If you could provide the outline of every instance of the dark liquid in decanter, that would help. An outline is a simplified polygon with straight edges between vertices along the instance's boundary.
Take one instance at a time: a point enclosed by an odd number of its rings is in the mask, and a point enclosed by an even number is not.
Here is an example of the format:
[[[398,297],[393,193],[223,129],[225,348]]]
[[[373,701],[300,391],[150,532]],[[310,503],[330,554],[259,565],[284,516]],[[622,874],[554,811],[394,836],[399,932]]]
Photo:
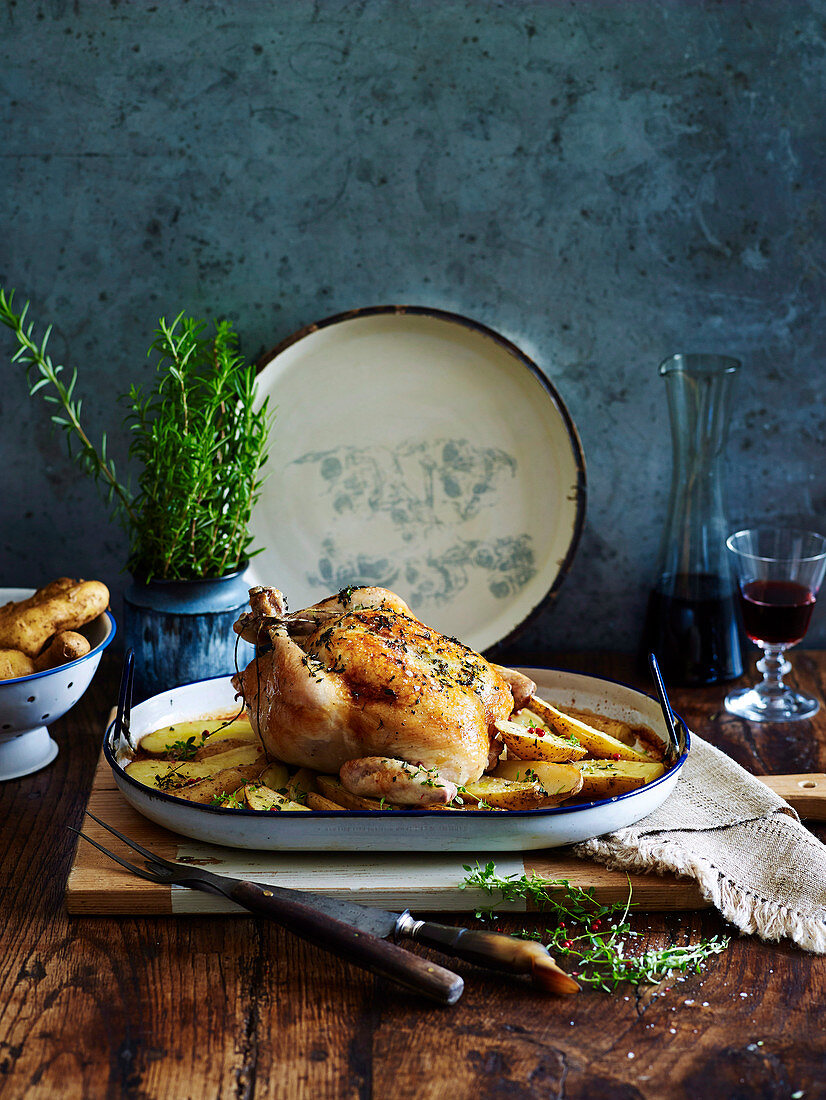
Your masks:
[[[714,574],[679,574],[675,576],[664,576],[650,593],[643,637],[643,658],[651,649],[656,654],[666,683],[684,686],[698,686],[736,679],[741,674],[737,599],[735,591]]]

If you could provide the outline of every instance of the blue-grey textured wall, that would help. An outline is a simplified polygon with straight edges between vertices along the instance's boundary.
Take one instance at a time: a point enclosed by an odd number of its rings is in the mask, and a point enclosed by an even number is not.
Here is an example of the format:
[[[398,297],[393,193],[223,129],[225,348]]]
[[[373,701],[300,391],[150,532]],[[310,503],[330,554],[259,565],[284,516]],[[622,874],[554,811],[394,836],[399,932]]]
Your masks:
[[[532,353],[559,389],[581,431],[589,472],[589,518],[576,562],[555,606],[524,639],[525,646],[633,649],[656,554],[670,475],[670,434],[658,361],[675,350],[720,350],[745,361],[728,453],[729,512],[733,523],[769,516],[826,527],[824,154],[826,3],[820,0],[712,3],[707,0],[561,3],[478,0],[252,0],[179,2],[8,1],[0,18],[3,222],[0,279],[32,299],[35,316],[55,320],[54,352],[79,367],[86,413],[94,432],[109,426],[117,455],[125,454],[115,396],[150,371],[144,354],[159,314],[187,310],[232,317],[251,357],[313,319],[360,305],[404,301],[452,309],[492,325]],[[120,590],[126,543],[89,485],[79,478],[15,368],[2,366],[0,583],[25,585],[65,572],[99,576]],[[819,614],[809,641],[826,643],[826,614]]]

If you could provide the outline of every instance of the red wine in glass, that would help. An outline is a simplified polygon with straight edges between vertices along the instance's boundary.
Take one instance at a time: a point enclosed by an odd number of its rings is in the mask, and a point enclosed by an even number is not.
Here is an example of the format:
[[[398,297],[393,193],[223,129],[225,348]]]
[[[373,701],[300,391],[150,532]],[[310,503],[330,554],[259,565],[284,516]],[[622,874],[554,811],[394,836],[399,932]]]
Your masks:
[[[815,602],[815,594],[806,586],[793,581],[779,580],[753,580],[740,587],[740,603],[744,628],[751,641],[775,644],[794,645],[803,639],[807,631]]]

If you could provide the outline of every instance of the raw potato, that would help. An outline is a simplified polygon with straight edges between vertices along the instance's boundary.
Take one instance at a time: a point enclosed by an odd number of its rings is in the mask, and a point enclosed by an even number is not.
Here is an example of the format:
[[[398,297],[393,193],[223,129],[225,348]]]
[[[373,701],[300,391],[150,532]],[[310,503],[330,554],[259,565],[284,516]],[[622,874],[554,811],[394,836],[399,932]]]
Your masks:
[[[508,751],[508,755],[523,760],[544,760],[554,762],[562,762],[584,758],[587,754],[586,750],[572,741],[561,738],[541,727],[543,731],[542,735],[527,732],[523,724],[512,721],[499,720],[494,723]]]
[[[27,655],[16,649],[5,649],[0,649],[0,680],[6,680],[31,675],[36,671],[34,663]]]
[[[587,760],[574,764],[582,772],[583,784],[580,795],[585,798],[608,798],[634,790],[651,782],[664,774],[665,768],[662,763],[630,761]]]
[[[37,590],[33,595],[20,601],[10,601],[4,605],[0,606],[0,619],[4,618],[8,612],[12,615],[20,613],[42,602],[46,599],[67,589],[78,583],[71,578],[63,577],[51,582]]]
[[[509,780],[531,782],[538,781],[543,791],[557,804],[580,793],[583,786],[583,773],[577,765],[544,761],[510,760],[498,764],[493,775]],[[543,805],[551,805],[547,800]]]
[[[105,585],[97,581],[84,581],[53,593],[40,601],[17,611],[17,604],[7,605],[0,612],[0,646],[18,649],[32,658],[36,657],[54,634],[66,630],[76,630],[99,616],[109,604],[109,592]]]
[[[48,646],[34,661],[35,670],[41,672],[76,660],[90,652],[91,647],[89,641],[82,635],[74,631],[67,630],[56,634]]]
[[[244,788],[244,797],[249,808],[253,810],[269,812],[288,811],[303,811],[308,812],[307,807],[292,801],[265,785],[259,784],[247,784]]]
[[[140,741],[140,747],[142,751],[154,756],[164,755],[178,742],[187,742],[190,737],[194,738],[194,748],[199,749],[204,743],[204,734],[209,731],[208,741],[213,745],[221,740],[242,740],[246,742],[256,742],[257,738],[247,718],[232,720],[220,718],[181,722],[160,728],[143,736]]]
[[[590,726],[578,719],[573,718],[537,697],[532,697],[530,709],[561,735],[575,737],[591,756],[602,759],[621,759],[642,762],[650,762],[650,758],[636,751],[621,741]]]

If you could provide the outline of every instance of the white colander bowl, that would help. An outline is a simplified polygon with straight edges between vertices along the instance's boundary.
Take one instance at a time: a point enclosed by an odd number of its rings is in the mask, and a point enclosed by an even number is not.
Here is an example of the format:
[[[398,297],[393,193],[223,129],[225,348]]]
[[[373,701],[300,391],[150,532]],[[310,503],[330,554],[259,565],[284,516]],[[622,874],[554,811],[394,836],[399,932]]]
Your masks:
[[[32,773],[52,762],[58,753],[58,746],[49,734],[47,725],[63,716],[81,697],[88,687],[99,664],[102,653],[116,635],[115,619],[107,610],[80,631],[88,638],[92,648],[86,655],[62,666],[32,675],[0,681],[0,781],[12,779]],[[34,589],[14,588],[0,588],[0,604],[24,599],[33,594]]]

